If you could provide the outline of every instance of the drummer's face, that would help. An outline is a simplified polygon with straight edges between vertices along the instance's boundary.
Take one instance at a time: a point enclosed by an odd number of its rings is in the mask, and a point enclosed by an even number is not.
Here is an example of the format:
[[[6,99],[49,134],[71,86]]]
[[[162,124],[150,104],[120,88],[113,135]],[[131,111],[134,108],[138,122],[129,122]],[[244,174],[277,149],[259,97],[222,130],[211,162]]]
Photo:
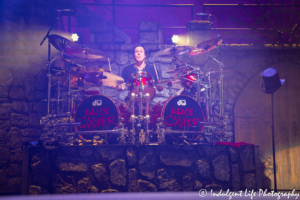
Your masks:
[[[143,62],[144,61],[146,57],[145,55],[145,51],[143,47],[139,47],[139,46],[135,48],[134,55],[135,60],[139,62]]]

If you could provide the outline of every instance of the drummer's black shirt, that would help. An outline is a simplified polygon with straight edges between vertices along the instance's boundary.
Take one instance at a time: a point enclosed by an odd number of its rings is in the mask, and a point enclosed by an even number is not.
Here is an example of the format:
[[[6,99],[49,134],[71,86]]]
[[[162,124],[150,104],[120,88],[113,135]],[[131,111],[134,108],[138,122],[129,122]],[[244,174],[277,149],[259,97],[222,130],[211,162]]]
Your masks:
[[[133,65],[135,64],[128,66],[123,69],[122,74],[122,78],[124,79],[125,83],[128,83],[128,81],[131,75],[136,73],[137,71],[138,73],[138,69]],[[153,65],[149,64],[146,64],[146,65],[142,71],[146,71],[148,73],[154,78],[156,83],[158,82],[156,73]]]

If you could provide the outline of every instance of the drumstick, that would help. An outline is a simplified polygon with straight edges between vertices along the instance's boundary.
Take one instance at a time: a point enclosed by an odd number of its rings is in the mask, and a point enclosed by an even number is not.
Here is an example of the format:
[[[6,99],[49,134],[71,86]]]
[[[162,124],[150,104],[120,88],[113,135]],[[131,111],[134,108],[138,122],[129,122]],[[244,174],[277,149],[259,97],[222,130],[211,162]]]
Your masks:
[[[110,72],[112,73],[110,62],[110,59],[108,57],[108,61]]]
[[[159,80],[158,74],[156,68],[155,63],[152,64],[154,64],[154,67],[156,74],[158,82]]]

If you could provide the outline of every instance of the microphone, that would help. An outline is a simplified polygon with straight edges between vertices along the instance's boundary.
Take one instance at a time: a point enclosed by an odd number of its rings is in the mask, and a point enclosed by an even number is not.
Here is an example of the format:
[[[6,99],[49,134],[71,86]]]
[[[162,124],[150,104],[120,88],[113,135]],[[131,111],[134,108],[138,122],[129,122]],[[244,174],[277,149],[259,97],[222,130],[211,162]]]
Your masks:
[[[210,16],[208,17],[212,16],[212,14],[204,13],[196,13],[196,16]]]

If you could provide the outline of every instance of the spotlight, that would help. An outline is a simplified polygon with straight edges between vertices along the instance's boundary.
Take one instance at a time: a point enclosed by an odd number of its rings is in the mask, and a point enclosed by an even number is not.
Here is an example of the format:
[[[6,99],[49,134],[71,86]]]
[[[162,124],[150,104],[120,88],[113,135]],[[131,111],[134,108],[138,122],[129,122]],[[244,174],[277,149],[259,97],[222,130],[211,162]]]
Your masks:
[[[173,35],[172,38],[172,42],[176,44],[177,43],[179,39],[178,35]]]
[[[74,43],[82,45],[83,43],[83,35],[81,33],[77,32],[73,33],[72,32],[70,39],[71,37],[71,39]]]
[[[176,45],[177,44],[179,40],[179,36],[177,35],[172,35],[168,37],[167,40],[167,44],[172,45]]]
[[[77,42],[79,38],[78,34],[77,33],[73,33],[71,37],[71,38],[73,42]]]

